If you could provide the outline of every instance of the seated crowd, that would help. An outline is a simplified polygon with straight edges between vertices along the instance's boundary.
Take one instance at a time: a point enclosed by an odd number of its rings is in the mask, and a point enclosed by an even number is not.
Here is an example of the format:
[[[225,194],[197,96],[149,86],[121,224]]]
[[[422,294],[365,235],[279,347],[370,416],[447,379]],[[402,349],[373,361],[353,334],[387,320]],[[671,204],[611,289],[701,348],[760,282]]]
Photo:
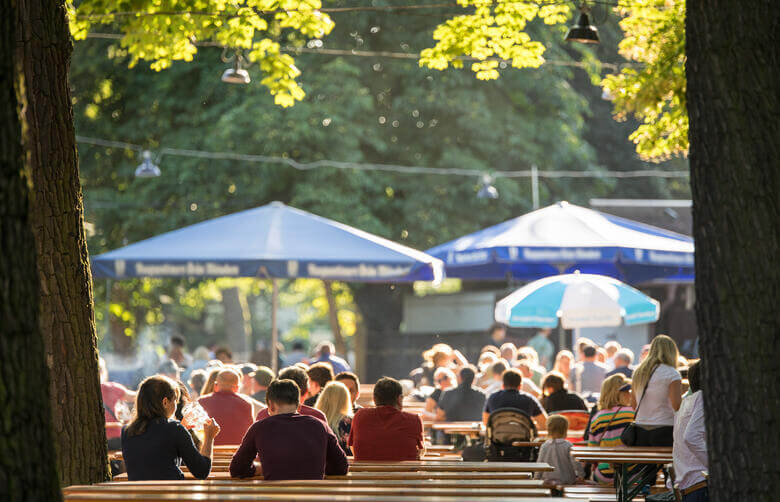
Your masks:
[[[612,484],[615,476],[610,464],[584,466],[573,460],[571,438],[593,447],[622,447],[621,434],[630,423],[636,424],[635,446],[673,446],[674,465],[684,501],[708,500],[702,473],[707,468],[699,362],[684,361],[671,338],[659,334],[642,352],[640,363],[634,368],[632,352],[613,341],[601,347],[586,339],[577,340],[577,356],[565,349],[555,354],[545,331],[532,338],[527,346],[518,347],[495,333],[503,328],[495,326],[474,367],[460,351],[439,343],[423,354],[424,364],[409,375],[413,383],[407,386],[392,378],[380,378],[373,386],[373,407],[359,406],[360,380],[328,346],[310,366],[300,360],[274,374],[268,367],[213,361],[190,372],[186,386],[171,359],[161,373],[143,380],[136,392],[109,381],[103,364],[101,370],[109,447],[121,450],[129,480],[183,480],[182,465],[196,478],[203,479],[210,475],[213,445],[237,445],[230,464],[231,477],[251,477],[260,473],[268,480],[321,479],[328,475],[346,475],[349,455],[357,461],[399,461],[420,459],[424,453],[423,420],[437,422],[489,422],[492,413],[510,408],[527,416],[539,431],[546,431],[547,440],[540,448],[538,461],[550,463],[556,470],[540,475],[551,484],[571,484],[589,478],[590,482]],[[120,420],[113,411],[118,403],[135,401],[132,419]],[[417,413],[404,412],[404,404],[416,399],[421,403]],[[689,387],[684,397],[681,370],[687,375]]]

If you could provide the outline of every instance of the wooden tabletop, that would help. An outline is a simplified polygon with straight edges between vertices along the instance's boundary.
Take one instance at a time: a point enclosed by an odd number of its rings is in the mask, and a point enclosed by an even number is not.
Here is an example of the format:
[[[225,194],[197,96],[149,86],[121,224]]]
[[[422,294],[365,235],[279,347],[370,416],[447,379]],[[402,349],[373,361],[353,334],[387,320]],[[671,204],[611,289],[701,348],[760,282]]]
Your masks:
[[[574,445],[572,451],[589,452],[593,453],[612,452],[644,453],[653,453],[672,454],[672,447],[655,447],[637,446],[633,447],[619,446],[611,446],[607,447],[599,446],[580,446]]]
[[[352,472],[343,476],[327,476],[326,479],[346,479],[379,480],[393,479],[414,480],[432,479],[439,480],[451,480],[455,479],[462,480],[476,479],[481,480],[517,480],[530,479],[532,472],[502,471],[492,472],[488,471],[480,472],[453,472],[431,471],[424,472],[412,471],[400,471],[390,469],[383,471]],[[240,479],[231,477],[229,472],[225,471],[209,473],[208,480],[216,480],[246,482],[258,480],[263,480],[262,476]],[[127,481],[127,474],[123,473],[114,477],[114,481]],[[185,473],[185,478],[190,481],[195,481],[190,473]]]
[[[662,464],[671,463],[673,459],[671,453],[641,452],[585,452],[572,450],[572,456],[577,460],[584,462],[598,462],[616,464]]]
[[[359,461],[353,462],[350,466],[350,471],[354,472],[369,471],[397,471],[404,470],[415,471],[478,471],[499,472],[503,471],[518,472],[539,472],[552,471],[553,469],[549,464],[532,462],[459,462],[432,460],[425,460],[421,461],[383,462]]]
[[[150,481],[132,481],[100,483],[92,486],[121,487],[134,487],[141,490],[151,487],[164,487],[172,489],[214,489],[222,487],[230,487],[236,490],[246,489],[251,490],[258,486],[313,485],[327,487],[373,486],[392,487],[417,487],[421,486],[443,488],[543,488],[543,480],[527,479],[500,480],[490,479],[462,479],[454,477],[449,479],[398,479],[394,478],[381,480],[347,478],[343,479],[274,481],[254,480],[245,481],[239,480],[190,480],[172,481],[168,480]],[[79,487],[67,487],[66,490]]]
[[[232,495],[216,494],[212,496],[208,496],[201,493],[193,494],[137,494],[115,493],[73,493],[64,497],[67,502],[102,502],[125,501],[150,502],[165,502],[174,501],[178,502],[229,501],[271,501],[275,500],[309,502],[354,502],[358,500],[366,500],[366,497],[356,497],[352,495],[345,495],[329,493],[321,494],[250,494]],[[375,495],[370,497],[371,502],[405,502],[419,500],[419,495],[413,494],[407,496],[393,495]],[[502,502],[550,502],[550,497],[531,497],[513,496],[502,498]],[[470,496],[457,499],[461,502],[495,502],[496,498],[489,496]],[[445,496],[426,496],[426,502],[440,502],[451,501],[453,497]],[[562,501],[567,499],[558,499]]]
[[[254,485],[242,484],[235,486],[226,485],[214,486],[179,486],[163,485],[129,486],[123,484],[105,485],[88,485],[67,487],[63,492],[67,495],[80,494],[163,495],[193,496],[219,498],[240,495],[264,496],[269,495],[317,495],[376,496],[381,495],[426,497],[433,496],[456,497],[456,498],[476,496],[502,498],[516,496],[549,496],[549,489],[538,487],[503,488],[461,487],[456,488],[431,486],[422,483],[418,486],[386,486],[382,484],[360,484],[352,486],[329,486],[321,484],[281,484],[267,483]]]

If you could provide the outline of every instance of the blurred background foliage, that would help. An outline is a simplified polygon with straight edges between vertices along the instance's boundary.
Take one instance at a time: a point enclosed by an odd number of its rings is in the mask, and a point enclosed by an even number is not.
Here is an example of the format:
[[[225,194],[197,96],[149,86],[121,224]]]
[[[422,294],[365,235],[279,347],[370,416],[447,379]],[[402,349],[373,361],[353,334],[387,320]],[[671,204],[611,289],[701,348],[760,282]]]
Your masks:
[[[156,72],[142,65],[129,69],[130,56],[112,40],[89,38],[76,43],[71,74],[77,135],[134,143],[155,152],[165,147],[286,157],[306,162],[319,159],[481,170],[525,170],[534,164],[541,170],[634,170],[646,167],[628,137],[638,124],[630,119],[620,123],[612,119],[612,103],[602,98],[600,62],[625,63],[617,48],[622,36],[616,14],[607,8],[595,15],[602,43],[596,47],[563,43],[566,25],[546,25],[537,19],[525,27],[531,38],[545,44],[547,63],[536,69],[503,68],[498,80],[477,80],[469,68],[440,71],[419,67],[417,60],[378,56],[366,57],[301,53],[294,56],[306,98],[291,108],[278,107],[260,81],[258,68],[249,67],[254,82],[242,87],[221,82],[221,49],[202,47],[192,62],[173,62],[167,70]],[[90,253],[94,255],[189,224],[278,200],[422,250],[532,210],[530,181],[525,178],[496,180],[499,200],[477,199],[479,180],[460,176],[418,175],[322,168],[303,172],[284,165],[201,159],[168,155],[157,160],[163,174],[157,178],[133,178],[140,160],[137,151],[79,144]],[[249,335],[254,343],[270,340],[270,283],[253,279],[142,279],[111,283],[110,307],[104,279],[95,281],[96,308],[103,347],[131,352],[139,333],[153,332],[160,343],[175,332],[186,336],[190,346],[227,341],[222,291],[237,287],[248,308]],[[332,15],[336,27],[323,40],[325,48],[378,52],[415,53],[431,45],[433,30],[452,14],[442,11],[348,12]],[[690,198],[687,180],[601,178],[540,180],[541,206],[564,200],[586,205],[592,197],[647,198]],[[283,340],[315,338],[329,331],[328,306],[320,280],[281,281]],[[361,314],[353,299],[360,286],[334,283],[339,325],[349,344],[352,335],[360,330]],[[679,158],[652,168],[687,169],[687,161]],[[329,6],[354,5],[335,0]]]

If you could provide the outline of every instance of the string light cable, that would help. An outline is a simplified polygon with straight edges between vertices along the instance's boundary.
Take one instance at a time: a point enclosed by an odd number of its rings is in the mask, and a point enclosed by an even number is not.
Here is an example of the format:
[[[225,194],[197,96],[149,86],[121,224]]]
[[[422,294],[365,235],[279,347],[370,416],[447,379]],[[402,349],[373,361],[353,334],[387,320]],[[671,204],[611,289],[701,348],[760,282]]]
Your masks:
[[[486,174],[484,170],[457,168],[438,168],[389,164],[350,162],[323,159],[309,162],[302,162],[291,158],[230,152],[214,152],[164,147],[157,150],[156,163],[166,156],[174,156],[215,160],[228,160],[252,163],[281,164],[303,171],[321,168],[331,168],[364,171],[379,171],[406,174],[413,174],[480,177]],[[656,169],[625,171],[584,171],[562,170],[527,170],[510,170],[490,171],[490,175],[493,179],[502,178],[525,178],[535,176],[542,178],[688,178],[689,171],[671,171]],[[127,142],[102,139],[76,135],[77,143],[86,144],[108,148],[117,148],[143,152],[148,150],[140,145]]]
[[[280,48],[281,52],[296,54],[311,54],[333,56],[361,57],[418,60],[421,54],[414,52],[374,51],[351,49],[347,49],[284,46]],[[639,65],[630,62],[620,63],[601,62],[588,64],[583,62],[551,59],[544,59],[544,65],[580,68],[591,68],[596,64],[605,70],[616,72],[625,67],[635,67]],[[114,40],[121,40],[125,34],[112,33],[92,32],[87,34],[87,38]],[[509,65],[512,61],[499,58],[490,58],[482,59],[469,56],[460,56],[456,59],[466,62],[487,61],[496,61]],[[194,46],[205,47],[214,47],[226,49],[230,47],[214,42],[195,42]]]

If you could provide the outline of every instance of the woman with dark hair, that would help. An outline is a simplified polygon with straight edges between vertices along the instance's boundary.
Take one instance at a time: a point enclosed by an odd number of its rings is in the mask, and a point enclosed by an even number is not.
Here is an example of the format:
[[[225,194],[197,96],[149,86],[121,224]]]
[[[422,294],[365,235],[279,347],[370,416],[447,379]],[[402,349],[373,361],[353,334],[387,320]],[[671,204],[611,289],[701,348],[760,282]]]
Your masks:
[[[541,387],[543,395],[541,402],[547,413],[552,413],[561,411],[578,410],[588,411],[586,404],[578,395],[567,390],[565,376],[556,371],[551,371],[544,377]]]
[[[122,451],[128,474],[128,480],[176,480],[185,478],[179,467],[182,460],[194,477],[204,480],[210,472],[213,441],[221,429],[211,418],[204,426],[204,439],[199,453],[187,430],[177,420],[171,420],[175,413],[180,397],[178,385],[172,380],[164,376],[156,375],[143,380],[137,393],[134,418],[122,432]]]

